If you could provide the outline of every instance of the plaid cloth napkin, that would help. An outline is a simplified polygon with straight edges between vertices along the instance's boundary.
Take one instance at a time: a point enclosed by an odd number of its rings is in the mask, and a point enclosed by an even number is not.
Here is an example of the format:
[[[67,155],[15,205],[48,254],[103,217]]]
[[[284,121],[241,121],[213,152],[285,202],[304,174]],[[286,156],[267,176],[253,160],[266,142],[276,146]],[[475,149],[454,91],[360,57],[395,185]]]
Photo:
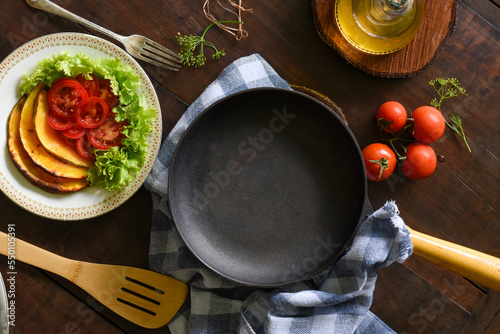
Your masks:
[[[361,226],[348,252],[336,263],[311,279],[274,289],[258,289],[239,285],[221,277],[200,263],[189,250],[181,238],[170,216],[167,200],[167,189],[169,164],[176,146],[183,132],[194,118],[205,108],[221,98],[241,90],[258,87],[277,87],[290,89],[289,85],[277,74],[261,56],[255,54],[237,60],[224,69],[220,75],[185,112],[165,141],[145,185],[153,193],[153,215],[150,250],[150,268],[185,282],[191,287],[188,299],[168,325],[172,334],[195,333],[271,333],[275,334],[304,333],[394,333],[391,329],[369,311],[376,279],[375,269],[387,266],[395,261],[402,262],[412,253],[412,246],[408,231],[405,227],[394,202],[388,202],[368,218]]]

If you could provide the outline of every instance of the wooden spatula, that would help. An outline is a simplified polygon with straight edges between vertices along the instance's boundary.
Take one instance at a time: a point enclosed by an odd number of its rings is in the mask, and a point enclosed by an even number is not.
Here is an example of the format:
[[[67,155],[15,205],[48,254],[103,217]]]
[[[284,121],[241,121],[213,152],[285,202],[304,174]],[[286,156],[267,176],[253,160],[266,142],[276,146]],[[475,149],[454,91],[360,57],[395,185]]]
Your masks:
[[[11,237],[0,231],[0,254],[12,256],[17,260],[56,274],[69,280],[83,289],[104,305],[119,315],[140,326],[147,328],[158,328],[166,325],[176,313],[187,297],[188,289],[184,283],[161,274],[147,270],[125,266],[98,264],[73,260],[62,257],[16,238]]]

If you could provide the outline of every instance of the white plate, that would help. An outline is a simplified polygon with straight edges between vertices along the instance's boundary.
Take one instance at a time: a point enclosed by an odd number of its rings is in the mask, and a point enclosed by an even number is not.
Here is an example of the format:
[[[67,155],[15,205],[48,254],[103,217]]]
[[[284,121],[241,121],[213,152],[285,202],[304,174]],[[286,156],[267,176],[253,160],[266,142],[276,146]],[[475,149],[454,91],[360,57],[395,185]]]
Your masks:
[[[18,48],[0,63],[0,120],[0,190],[15,203],[35,214],[57,220],[77,220],[95,217],[113,210],[122,204],[134,194],[143,183],[151,169],[161,143],[162,120],[159,102],[153,86],[147,75],[136,61],[121,48],[103,39],[91,35],[76,33],[59,33],[41,37],[31,41]],[[24,73],[31,73],[41,59],[66,51],[73,55],[80,53],[85,54],[95,59],[100,58],[114,57],[131,66],[134,72],[140,77],[142,90],[145,100],[145,107],[154,109],[157,115],[148,142],[149,146],[146,162],[134,179],[124,190],[112,192],[95,187],[87,187],[80,191],[68,194],[50,194],[31,184],[20,172],[13,163],[7,147],[7,123],[11,110],[20,97],[18,91],[20,80]]]

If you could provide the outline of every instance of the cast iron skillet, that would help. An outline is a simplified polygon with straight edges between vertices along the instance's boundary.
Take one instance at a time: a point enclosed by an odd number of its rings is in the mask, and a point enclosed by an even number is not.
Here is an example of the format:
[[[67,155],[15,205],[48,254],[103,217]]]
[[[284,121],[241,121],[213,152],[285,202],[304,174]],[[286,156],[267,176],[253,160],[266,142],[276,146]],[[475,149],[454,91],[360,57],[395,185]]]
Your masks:
[[[197,117],[185,132],[176,149],[169,172],[169,198],[172,217],[182,237],[194,255],[207,266],[224,277],[246,285],[265,287],[277,286],[308,278],[335,261],[347,250],[359,226],[371,209],[367,196],[367,184],[361,151],[352,133],[340,118],[322,103],[302,93],[284,89],[262,88],[236,93],[214,104]]]

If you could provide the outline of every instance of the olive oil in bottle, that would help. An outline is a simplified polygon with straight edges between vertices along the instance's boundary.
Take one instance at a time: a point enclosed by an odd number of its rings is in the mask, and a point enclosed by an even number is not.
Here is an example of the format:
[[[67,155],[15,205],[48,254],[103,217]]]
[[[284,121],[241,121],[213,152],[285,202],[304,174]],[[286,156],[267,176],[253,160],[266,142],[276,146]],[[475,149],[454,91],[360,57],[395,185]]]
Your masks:
[[[423,17],[423,0],[336,0],[336,22],[342,34],[347,41],[357,49],[370,54],[386,54],[394,52],[400,49],[410,42],[418,30]]]

